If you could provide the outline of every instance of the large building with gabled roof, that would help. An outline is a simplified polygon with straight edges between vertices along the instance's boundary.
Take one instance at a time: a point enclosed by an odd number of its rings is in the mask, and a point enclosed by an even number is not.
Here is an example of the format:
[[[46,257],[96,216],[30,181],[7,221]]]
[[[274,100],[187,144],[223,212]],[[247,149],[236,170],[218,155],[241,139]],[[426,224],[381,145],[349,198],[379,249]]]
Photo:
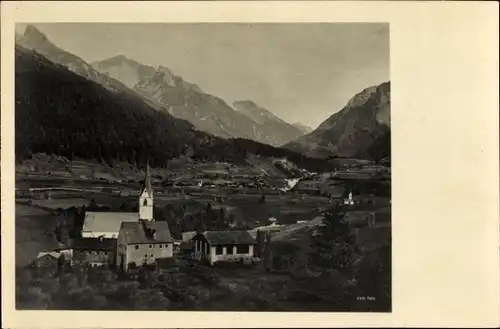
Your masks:
[[[116,264],[118,268],[124,272],[128,272],[132,268],[146,265],[155,264],[156,259],[173,257],[173,245],[174,241],[171,235],[168,224],[164,222],[148,221],[140,218],[137,222],[123,222],[121,225],[117,243],[117,251]]]

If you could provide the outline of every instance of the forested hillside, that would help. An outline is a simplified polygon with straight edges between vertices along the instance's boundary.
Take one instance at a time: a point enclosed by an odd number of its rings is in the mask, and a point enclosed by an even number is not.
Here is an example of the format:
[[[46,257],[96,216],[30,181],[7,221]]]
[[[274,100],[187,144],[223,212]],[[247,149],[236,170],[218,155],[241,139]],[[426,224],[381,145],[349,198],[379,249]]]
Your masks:
[[[21,159],[28,157],[33,153],[53,153],[71,158],[75,156],[109,163],[114,159],[123,160],[133,164],[142,163],[148,157],[152,166],[163,166],[170,159],[183,154],[189,146],[193,149],[193,158],[208,161],[221,160],[236,163],[245,161],[248,154],[252,153],[270,157],[286,157],[307,169],[318,171],[331,168],[327,161],[311,159],[293,151],[276,148],[256,142],[240,139],[225,140],[197,130],[189,122],[175,118],[164,111],[157,111],[145,103],[143,99],[130,93],[109,91],[101,85],[82,77],[30,50],[16,46],[15,94],[16,104],[16,158]]]

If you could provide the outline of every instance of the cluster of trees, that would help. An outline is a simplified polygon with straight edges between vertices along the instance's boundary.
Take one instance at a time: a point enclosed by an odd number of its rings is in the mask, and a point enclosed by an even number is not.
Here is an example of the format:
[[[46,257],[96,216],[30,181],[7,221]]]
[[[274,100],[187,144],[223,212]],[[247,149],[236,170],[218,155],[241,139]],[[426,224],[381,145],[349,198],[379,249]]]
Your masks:
[[[325,226],[320,230],[321,234],[312,236],[310,246],[305,249],[309,251],[308,266],[315,271],[320,271],[325,278],[325,282],[333,283],[332,288],[336,289],[341,285],[343,293],[341,297],[345,306],[354,308],[367,307],[374,310],[388,310],[391,306],[391,248],[390,241],[379,249],[368,251],[363,251],[359,249],[356,243],[354,234],[347,221],[341,220],[345,214],[332,211],[325,215]],[[357,300],[357,296],[375,297],[375,301],[369,301],[364,305]]]
[[[160,221],[166,221],[169,225],[170,231],[174,238],[179,239],[182,237],[182,232],[194,231],[219,230],[229,229],[233,227],[235,223],[235,218],[233,214],[227,213],[224,207],[217,209],[212,208],[211,203],[208,203],[205,208],[186,214],[186,207],[180,204],[176,205],[169,204],[162,208],[155,206],[154,213],[155,220]]]
[[[300,166],[313,171],[325,171],[333,166],[327,161],[309,158],[295,152],[244,139],[223,139],[198,131],[189,122],[172,117],[168,112],[153,109],[142,98],[127,92],[113,92],[62,67],[29,50],[16,46],[15,85],[16,115],[15,119],[16,137],[16,160],[22,160],[36,153],[56,154],[71,159],[75,157],[98,160],[110,164],[117,160],[136,165],[144,164],[147,158],[153,167],[166,165],[168,160],[188,153],[195,159],[205,161],[225,161],[233,163],[243,163],[249,153],[259,154],[267,157],[286,157]]]
[[[295,276],[305,279],[302,289],[309,294],[314,294],[316,300],[324,300],[325,309],[352,310],[371,310],[388,311],[391,306],[391,246],[389,242],[379,249],[370,251],[363,251],[358,248],[352,231],[347,222],[342,220],[343,213],[333,211],[326,214],[325,219],[325,226],[319,229],[319,234],[314,234],[310,231],[301,233],[300,243],[296,244],[271,241],[271,254],[266,255],[265,260],[270,260],[271,264],[267,264],[266,268],[285,271]],[[357,298],[359,296],[372,297],[376,300],[360,302]]]

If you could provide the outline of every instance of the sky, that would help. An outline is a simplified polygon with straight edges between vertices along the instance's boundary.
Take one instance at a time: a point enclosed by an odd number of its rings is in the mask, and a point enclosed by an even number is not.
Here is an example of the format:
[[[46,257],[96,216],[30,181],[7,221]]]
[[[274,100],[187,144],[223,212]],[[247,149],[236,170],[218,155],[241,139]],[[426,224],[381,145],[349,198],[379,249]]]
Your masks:
[[[59,47],[80,57],[89,63],[122,54],[143,64],[157,66],[165,66],[188,82],[195,83],[206,92],[222,98],[230,104],[237,100],[251,100],[290,123],[299,122],[314,128],[334,113],[342,109],[352,96],[366,88],[389,80],[389,25],[384,23],[203,23],[196,24],[187,23],[44,23],[34,25]],[[22,31],[24,25],[19,25],[17,30]]]

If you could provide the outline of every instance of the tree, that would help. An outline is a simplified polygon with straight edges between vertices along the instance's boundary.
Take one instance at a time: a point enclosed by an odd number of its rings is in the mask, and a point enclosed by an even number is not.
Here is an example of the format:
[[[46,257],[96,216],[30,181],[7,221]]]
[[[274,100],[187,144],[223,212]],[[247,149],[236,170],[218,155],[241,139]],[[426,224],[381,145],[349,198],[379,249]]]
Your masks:
[[[324,222],[325,226],[319,229],[319,234],[315,236],[312,240],[311,252],[309,256],[309,262],[312,266],[320,269],[320,272],[325,271],[338,271],[344,273],[352,272],[352,265],[357,255],[357,249],[353,235],[347,222],[342,220],[344,213],[330,212],[325,215]]]

